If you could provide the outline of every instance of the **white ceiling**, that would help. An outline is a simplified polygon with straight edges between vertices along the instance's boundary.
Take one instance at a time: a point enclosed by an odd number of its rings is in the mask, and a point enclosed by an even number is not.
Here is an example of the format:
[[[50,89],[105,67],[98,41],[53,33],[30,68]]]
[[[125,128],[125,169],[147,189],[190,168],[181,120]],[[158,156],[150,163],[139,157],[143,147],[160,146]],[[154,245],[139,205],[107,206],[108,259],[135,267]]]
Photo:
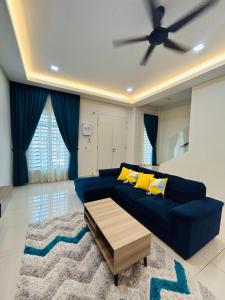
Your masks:
[[[21,5],[25,17],[25,21],[28,31],[28,37],[31,54],[32,69],[36,72],[75,81],[91,86],[125,95],[127,87],[134,87],[134,94],[141,93],[145,90],[183,72],[188,69],[217,55],[225,52],[225,20],[224,16],[225,6],[225,0],[220,0],[218,5],[195,21],[170,37],[191,47],[201,42],[206,43],[206,49],[197,55],[190,52],[184,55],[170,51],[160,46],[156,49],[146,68],[139,65],[148,45],[143,43],[116,49],[112,46],[112,40],[148,34],[152,29],[142,1],[132,0],[68,0],[64,1],[60,0],[14,0]],[[168,26],[195,6],[202,2],[202,0],[161,0],[160,3],[167,7],[163,25]],[[11,54],[7,60],[9,69],[22,69],[18,62],[14,63],[18,57],[18,49],[14,59]],[[59,73],[52,73],[49,68],[51,64],[58,65],[60,69]],[[1,41],[3,32],[0,19],[0,29]],[[24,72],[21,72],[21,80],[23,80]]]
[[[6,5],[5,0],[0,0],[0,64],[11,80],[22,81],[24,82],[26,80],[25,73],[19,50],[17,46],[16,40],[13,29],[8,12]]]
[[[191,103],[192,93],[192,89],[188,89],[181,92],[177,93],[176,93],[166,98],[161,99],[157,101],[151,102],[151,107],[158,107],[156,108],[163,106],[168,106],[176,104],[180,102],[185,103]]]

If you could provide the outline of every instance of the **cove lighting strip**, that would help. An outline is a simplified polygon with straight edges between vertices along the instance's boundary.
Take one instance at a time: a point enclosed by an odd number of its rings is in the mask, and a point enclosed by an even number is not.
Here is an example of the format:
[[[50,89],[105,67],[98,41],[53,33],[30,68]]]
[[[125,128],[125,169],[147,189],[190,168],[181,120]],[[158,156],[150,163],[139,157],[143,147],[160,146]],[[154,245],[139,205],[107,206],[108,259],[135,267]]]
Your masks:
[[[124,95],[101,89],[70,80],[63,79],[58,77],[35,72],[32,69],[32,62],[27,29],[25,22],[24,14],[20,0],[6,0],[7,5],[18,45],[21,56],[27,79],[31,81],[47,85],[63,88],[77,92],[83,93],[118,101],[133,104],[157,94],[186,81],[194,78],[216,68],[225,64],[225,53],[214,57],[178,75],[153,86],[139,93],[131,95]]]

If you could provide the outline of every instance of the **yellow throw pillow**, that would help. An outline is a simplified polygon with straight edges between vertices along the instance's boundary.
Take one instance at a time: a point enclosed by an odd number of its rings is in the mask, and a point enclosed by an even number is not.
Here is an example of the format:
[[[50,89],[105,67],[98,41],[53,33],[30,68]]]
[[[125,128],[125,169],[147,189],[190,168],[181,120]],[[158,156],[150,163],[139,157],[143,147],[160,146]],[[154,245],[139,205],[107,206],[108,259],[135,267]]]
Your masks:
[[[130,183],[134,185],[134,183],[135,185],[137,181],[140,173],[138,172],[133,171],[129,173],[127,177],[127,181],[126,179],[125,183]]]
[[[135,188],[138,188],[148,191],[149,186],[151,181],[153,180],[154,176],[154,174],[150,174],[140,173],[137,182],[135,186]]]
[[[118,178],[116,179],[119,180],[123,181],[127,180],[127,176],[129,175],[130,172],[131,174],[132,170],[128,169],[124,167],[123,167],[121,172]]]
[[[159,195],[159,194],[163,196],[164,197],[166,187],[168,180],[168,178],[163,178],[165,179],[154,179],[154,180],[150,182],[148,190],[148,194],[151,195]]]

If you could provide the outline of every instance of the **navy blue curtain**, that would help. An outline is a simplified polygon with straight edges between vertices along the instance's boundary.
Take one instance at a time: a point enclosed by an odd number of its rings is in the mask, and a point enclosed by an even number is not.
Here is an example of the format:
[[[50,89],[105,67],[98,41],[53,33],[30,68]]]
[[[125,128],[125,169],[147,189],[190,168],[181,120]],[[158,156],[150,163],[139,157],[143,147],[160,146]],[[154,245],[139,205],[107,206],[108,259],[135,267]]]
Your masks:
[[[28,183],[28,172],[26,156],[26,152],[29,146],[34,134],[39,121],[40,117],[45,105],[49,91],[45,89],[13,82],[10,82],[10,96],[11,118],[11,130],[12,134],[13,154],[13,186],[19,186]]]
[[[73,179],[77,178],[78,174],[78,148],[79,126],[80,104],[80,96],[71,94],[64,93],[56,91],[50,91],[51,99],[57,123],[61,134],[65,144],[67,148],[70,153],[70,159],[68,175],[69,179],[73,180]]]
[[[144,114],[144,123],[145,127],[148,137],[153,149],[152,154],[152,164],[155,165],[157,164],[157,152],[156,147],[158,128],[158,116],[152,115]]]

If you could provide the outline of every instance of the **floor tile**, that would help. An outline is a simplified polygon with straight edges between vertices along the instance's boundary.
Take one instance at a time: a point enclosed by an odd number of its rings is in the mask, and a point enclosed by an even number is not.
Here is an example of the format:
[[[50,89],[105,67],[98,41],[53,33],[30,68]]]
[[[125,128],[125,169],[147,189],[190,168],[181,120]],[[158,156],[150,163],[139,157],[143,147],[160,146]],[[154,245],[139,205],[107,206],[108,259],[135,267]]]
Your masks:
[[[15,254],[8,255],[4,257],[0,258],[0,279],[1,277],[0,284],[0,299],[3,300],[13,300],[14,298],[19,272],[20,267],[21,263],[22,255],[21,253],[13,253]]]
[[[221,252],[225,249],[225,239],[223,240],[218,237],[217,237],[210,242],[203,248],[197,253],[210,261]]]
[[[213,263],[209,263],[204,269],[204,270],[199,273],[196,277],[199,282],[200,282],[210,290],[211,290],[212,293],[220,299],[222,300],[225,299],[225,273],[221,270],[214,264]]]
[[[208,265],[209,261],[204,257],[197,253],[189,259],[185,261],[184,259],[183,262],[183,266],[189,270],[193,275],[196,275]]]
[[[0,242],[1,240],[0,247],[0,256],[4,256],[8,254],[11,251],[18,251],[22,252],[24,248],[27,226],[25,225],[18,226],[12,227],[8,227],[3,225],[0,230]]]
[[[213,263],[218,267],[224,272],[225,272],[225,250],[223,250],[220,254],[213,259],[212,262]]]

